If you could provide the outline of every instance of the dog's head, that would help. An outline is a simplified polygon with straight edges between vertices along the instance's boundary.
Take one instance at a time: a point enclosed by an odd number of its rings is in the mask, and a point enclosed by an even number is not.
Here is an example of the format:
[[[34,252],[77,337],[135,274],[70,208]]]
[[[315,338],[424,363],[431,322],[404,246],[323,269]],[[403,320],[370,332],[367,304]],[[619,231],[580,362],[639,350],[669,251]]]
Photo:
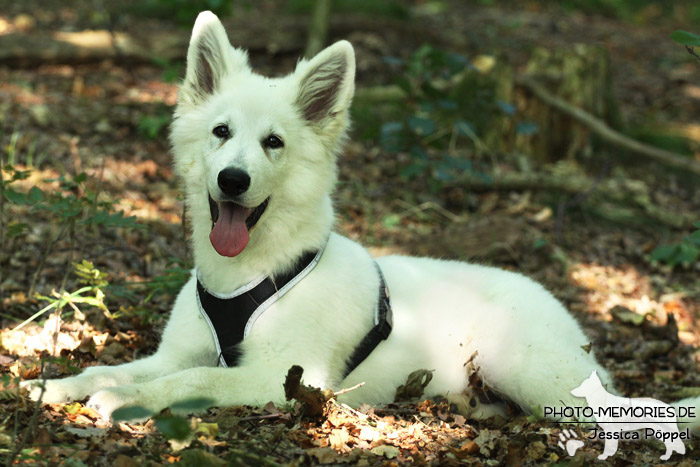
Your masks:
[[[251,244],[270,234],[282,240],[298,232],[299,228],[313,224],[313,216],[333,217],[328,196],[336,180],[335,156],[345,137],[349,122],[349,108],[353,93],[355,64],[352,46],[345,40],[330,46],[308,61],[301,61],[294,72],[283,78],[267,78],[254,73],[249,66],[246,53],[231,46],[222,24],[212,12],[203,12],[196,19],[188,51],[186,76],[181,88],[171,132],[176,170],[184,182],[189,213],[196,237],[206,227],[210,245],[220,256],[233,257],[239,255]]]

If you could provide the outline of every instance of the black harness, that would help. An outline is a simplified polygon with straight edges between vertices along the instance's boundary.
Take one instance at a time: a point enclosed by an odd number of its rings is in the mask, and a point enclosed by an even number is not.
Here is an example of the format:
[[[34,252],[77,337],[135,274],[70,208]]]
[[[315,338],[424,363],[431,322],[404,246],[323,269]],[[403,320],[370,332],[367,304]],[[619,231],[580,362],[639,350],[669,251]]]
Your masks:
[[[201,313],[209,325],[213,335],[218,355],[218,365],[224,367],[235,367],[240,363],[241,352],[239,344],[246,338],[255,322],[263,312],[284,295],[310,272],[320,260],[324,249],[304,253],[290,272],[273,278],[265,277],[253,281],[225,296],[212,293],[206,290],[198,278],[197,285],[197,299]],[[389,294],[381,269],[375,262],[380,281],[374,325],[348,358],[343,379],[357,367],[391,332],[393,320]]]

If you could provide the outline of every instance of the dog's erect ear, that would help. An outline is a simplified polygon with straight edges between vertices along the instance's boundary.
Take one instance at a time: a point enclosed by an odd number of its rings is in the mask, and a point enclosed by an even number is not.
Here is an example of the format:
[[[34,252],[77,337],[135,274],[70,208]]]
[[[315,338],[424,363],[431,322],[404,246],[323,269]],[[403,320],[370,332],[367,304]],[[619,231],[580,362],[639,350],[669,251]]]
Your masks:
[[[301,62],[295,73],[299,75],[299,88],[296,100],[296,104],[301,111],[304,118],[311,123],[321,123],[326,119],[344,111],[349,107],[354,90],[355,61],[353,48],[348,41],[340,41],[325,49],[308,62]]]
[[[187,56],[187,67],[185,80],[182,86],[182,97],[191,103],[195,104],[200,102],[220,88],[222,78],[228,74],[243,68],[248,68],[247,59],[245,52],[232,48],[223,26],[216,15],[209,11],[199,13],[194,25]]]

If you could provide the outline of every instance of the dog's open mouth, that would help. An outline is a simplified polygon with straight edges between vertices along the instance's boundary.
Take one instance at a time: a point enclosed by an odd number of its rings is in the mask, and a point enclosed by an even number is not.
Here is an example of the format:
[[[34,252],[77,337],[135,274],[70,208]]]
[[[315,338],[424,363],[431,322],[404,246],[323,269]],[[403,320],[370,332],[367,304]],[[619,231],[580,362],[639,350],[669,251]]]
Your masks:
[[[213,226],[210,235],[210,240],[215,250],[222,256],[233,257],[241,253],[248,243],[250,232],[263,214],[269,202],[269,197],[257,207],[249,208],[230,201],[217,202],[209,195],[209,205]]]

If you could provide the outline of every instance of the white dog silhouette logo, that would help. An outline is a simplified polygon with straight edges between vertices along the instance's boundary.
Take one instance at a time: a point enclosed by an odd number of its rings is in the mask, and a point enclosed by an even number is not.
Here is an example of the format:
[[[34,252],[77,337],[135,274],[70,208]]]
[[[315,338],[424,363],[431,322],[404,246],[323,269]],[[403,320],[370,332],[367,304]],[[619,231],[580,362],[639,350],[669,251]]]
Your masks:
[[[670,405],[658,400],[650,398],[630,398],[620,397],[607,392],[597,375],[595,370],[591,375],[578,386],[570,392],[575,396],[585,398],[597,423],[602,431],[598,436],[605,439],[603,452],[597,459],[604,460],[616,453],[619,439],[640,439],[639,431],[642,430],[646,437],[655,437],[665,444],[666,452],[661,456],[661,460],[668,460],[674,452],[685,455],[685,446],[682,440],[687,434],[679,431],[674,408]],[[628,432],[635,432],[633,437]]]

